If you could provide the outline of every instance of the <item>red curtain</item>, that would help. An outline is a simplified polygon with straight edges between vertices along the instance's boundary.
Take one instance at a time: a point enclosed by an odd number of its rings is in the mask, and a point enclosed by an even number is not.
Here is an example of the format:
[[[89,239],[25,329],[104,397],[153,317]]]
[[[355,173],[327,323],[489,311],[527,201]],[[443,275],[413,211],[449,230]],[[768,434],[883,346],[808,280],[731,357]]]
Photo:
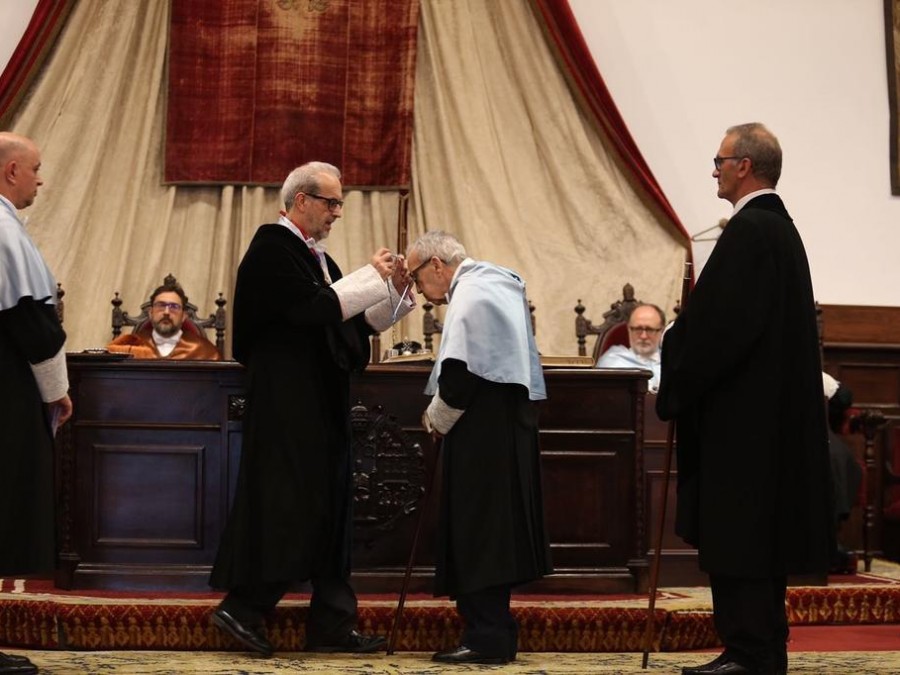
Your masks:
[[[409,186],[410,178],[414,78],[419,0],[173,0],[171,17],[165,179],[173,183],[243,183],[280,185],[291,168],[310,160],[324,160],[341,167],[346,187],[377,189]]]
[[[0,127],[6,128],[22,97],[26,94],[31,83],[38,73],[46,57],[53,47],[57,37],[76,0],[39,0],[26,31],[0,77]]]
[[[684,237],[690,257],[690,237],[656,180],[633,139],[612,98],[594,61],[567,0],[532,0],[533,3],[570,82],[600,127],[601,131],[619,154],[625,167],[664,215]]]

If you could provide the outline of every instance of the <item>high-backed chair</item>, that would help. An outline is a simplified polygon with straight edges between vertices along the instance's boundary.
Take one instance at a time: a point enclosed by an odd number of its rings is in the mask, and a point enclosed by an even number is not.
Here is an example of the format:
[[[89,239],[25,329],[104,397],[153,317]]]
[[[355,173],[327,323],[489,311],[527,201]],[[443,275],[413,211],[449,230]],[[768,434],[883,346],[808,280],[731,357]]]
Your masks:
[[[225,342],[226,319],[225,300],[221,291],[215,301],[217,309],[206,318],[199,318],[197,306],[190,302],[185,303],[185,319],[182,327],[183,331],[203,335],[205,330],[210,329],[215,330],[215,344],[220,354],[224,354]],[[150,299],[145,300],[140,307],[140,312],[137,316],[131,317],[128,312],[121,309],[123,302],[117,290],[112,301],[112,334],[114,339],[122,334],[122,327],[129,326],[133,327],[132,332],[140,332],[146,329],[149,323]],[[162,285],[178,285],[176,278],[170,273],[164,279]]]
[[[848,411],[847,432],[862,434],[864,441],[862,463],[862,478],[855,503],[862,509],[861,528],[862,554],[865,570],[870,572],[873,555],[873,544],[878,521],[883,522],[883,514],[878,514],[877,510],[881,509],[880,492],[877,488],[877,482],[871,479],[878,474],[876,440],[885,425],[885,418],[878,409],[867,409],[852,408]],[[883,437],[885,441],[889,438],[886,432]]]
[[[596,326],[583,315],[586,310],[580,298],[575,308],[576,315],[575,330],[578,342],[578,356],[587,356],[586,344],[588,335],[596,335],[597,338],[592,351],[592,358],[595,363],[603,353],[613,345],[629,346],[627,322],[631,311],[642,302],[636,299],[634,288],[629,282],[623,286],[623,297],[610,305],[610,309],[603,314],[603,322]]]
[[[57,297],[56,310],[57,315],[60,325],[64,323],[65,308],[65,304],[63,299],[65,292],[62,287],[62,283],[57,283],[56,299]]]
[[[881,510],[882,536],[882,549],[886,556],[895,561],[900,561],[900,420],[894,419],[882,427],[881,448],[883,456],[883,466],[879,467],[881,471],[882,479],[879,492],[878,506]]]

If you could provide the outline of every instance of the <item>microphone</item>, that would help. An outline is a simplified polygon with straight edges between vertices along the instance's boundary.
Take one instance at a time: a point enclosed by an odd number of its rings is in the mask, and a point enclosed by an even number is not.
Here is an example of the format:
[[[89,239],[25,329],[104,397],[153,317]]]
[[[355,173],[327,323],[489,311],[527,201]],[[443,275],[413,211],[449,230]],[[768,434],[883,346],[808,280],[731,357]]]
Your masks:
[[[697,242],[700,241],[716,241],[721,232],[717,232],[714,236],[703,237],[701,236],[717,229],[724,229],[728,222],[728,218],[721,218],[716,225],[713,226],[696,233],[691,236],[691,241]]]

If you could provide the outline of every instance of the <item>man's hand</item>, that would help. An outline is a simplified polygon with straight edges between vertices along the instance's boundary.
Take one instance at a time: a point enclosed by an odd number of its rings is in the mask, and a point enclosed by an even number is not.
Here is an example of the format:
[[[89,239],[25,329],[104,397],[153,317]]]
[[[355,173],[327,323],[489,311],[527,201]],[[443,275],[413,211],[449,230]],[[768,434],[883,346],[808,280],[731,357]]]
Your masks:
[[[69,396],[65,395],[64,397],[48,404],[53,425],[53,433],[70,419],[73,413],[73,404]]]
[[[403,255],[397,255],[395,259],[395,264],[391,279],[394,286],[398,294],[402,296],[405,291],[409,289],[411,281],[407,261]]]
[[[372,265],[383,279],[387,279],[394,273],[396,256],[387,248],[382,247],[374,254],[370,261]]]
[[[423,414],[421,419],[422,425],[425,431],[431,436],[433,440],[441,439],[443,435],[435,429],[428,414],[427,409]]]

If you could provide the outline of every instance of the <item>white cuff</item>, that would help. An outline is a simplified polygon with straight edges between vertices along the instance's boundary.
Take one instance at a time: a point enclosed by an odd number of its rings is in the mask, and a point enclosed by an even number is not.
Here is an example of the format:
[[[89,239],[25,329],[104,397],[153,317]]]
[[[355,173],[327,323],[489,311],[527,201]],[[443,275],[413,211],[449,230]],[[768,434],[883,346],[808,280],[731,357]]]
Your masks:
[[[438,393],[432,399],[425,413],[429,418],[434,429],[442,435],[446,435],[465,411],[451,407],[443,401]]]
[[[336,293],[341,304],[343,320],[347,320],[383,300],[387,294],[385,282],[370,263],[363,267],[345,276],[333,283],[330,287]]]
[[[415,300],[407,295],[401,297],[392,283],[388,281],[390,289],[390,297],[383,300],[378,304],[368,308],[365,313],[366,320],[375,331],[382,332],[411,312],[416,305]]]
[[[69,387],[66,364],[65,348],[64,346],[51,358],[36,364],[29,364],[38,386],[43,401],[49,403],[60,399],[66,396]]]

